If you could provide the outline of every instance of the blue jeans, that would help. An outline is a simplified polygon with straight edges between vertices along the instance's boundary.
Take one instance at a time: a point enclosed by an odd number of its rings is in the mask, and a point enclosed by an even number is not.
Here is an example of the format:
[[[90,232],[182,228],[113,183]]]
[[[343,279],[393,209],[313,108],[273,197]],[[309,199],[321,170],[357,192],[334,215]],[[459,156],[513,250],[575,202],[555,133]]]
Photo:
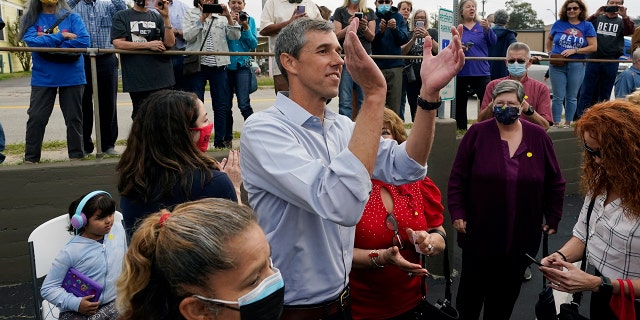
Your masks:
[[[611,96],[611,92],[617,75],[618,63],[600,63],[590,62],[586,64],[584,79],[580,91],[580,95],[578,101],[576,113],[576,118],[579,118],[586,109],[592,106],[593,103],[610,100]]]
[[[218,148],[222,147],[225,140],[226,130],[226,124],[228,112],[231,108],[229,95],[230,93],[228,80],[226,66],[220,67],[213,67],[202,65],[200,72],[191,77],[191,91],[196,93],[200,100],[204,101],[204,92],[207,81],[209,82],[211,99],[212,99],[212,106],[214,117],[214,146]]]
[[[584,78],[585,68],[585,63],[581,62],[570,62],[563,66],[559,67],[553,66],[549,66],[549,76],[551,81],[553,94],[552,105],[552,114],[554,123],[560,123],[564,101],[565,105],[565,121],[568,122],[572,121],[577,107],[577,94]]]
[[[232,100],[234,92],[237,98],[238,106],[245,121],[253,112],[250,101],[250,92],[251,70],[247,67],[243,67],[236,70],[227,69],[227,74],[229,82],[229,107],[227,115],[225,141],[229,141],[233,140],[233,115],[231,109],[233,104]]]
[[[350,74],[347,70],[347,66],[343,66],[343,70],[339,87],[339,113],[348,117],[351,118],[353,114],[352,109],[352,92],[355,87],[358,101],[357,105],[359,109],[361,106],[364,98],[362,90],[359,85],[354,82]]]

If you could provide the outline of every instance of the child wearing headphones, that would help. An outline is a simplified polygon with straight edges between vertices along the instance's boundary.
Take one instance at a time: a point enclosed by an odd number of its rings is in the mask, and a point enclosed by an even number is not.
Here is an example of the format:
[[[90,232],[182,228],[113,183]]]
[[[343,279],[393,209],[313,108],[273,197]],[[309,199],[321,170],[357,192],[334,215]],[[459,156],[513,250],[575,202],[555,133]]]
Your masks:
[[[41,288],[42,297],[60,309],[60,320],[77,319],[117,319],[118,315],[115,305],[116,291],[115,283],[121,272],[123,258],[127,248],[125,232],[122,223],[114,221],[115,213],[115,203],[110,194],[104,191],[94,191],[77,199],[70,204],[69,209],[70,225],[67,230],[76,234],[57,255],[48,274],[45,279]],[[70,269],[94,281],[102,290],[98,298],[91,294],[81,297],[69,292],[61,286],[68,284]]]

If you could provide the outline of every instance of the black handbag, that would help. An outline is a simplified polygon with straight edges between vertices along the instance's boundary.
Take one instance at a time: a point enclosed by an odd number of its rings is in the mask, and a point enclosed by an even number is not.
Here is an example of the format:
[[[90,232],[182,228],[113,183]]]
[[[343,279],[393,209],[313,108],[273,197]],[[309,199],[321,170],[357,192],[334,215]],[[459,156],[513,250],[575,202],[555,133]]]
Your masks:
[[[560,305],[560,312],[558,315],[558,320],[588,320],[590,319],[579,314],[579,308],[582,297],[582,292],[577,292],[572,294],[572,301],[569,303],[564,303]],[[581,262],[581,270],[586,271],[586,260],[588,239],[589,225],[591,215],[595,202],[595,196],[593,196],[589,205],[586,218],[586,230],[585,245]]]
[[[426,289],[427,285],[426,281],[426,277],[422,277],[422,283],[421,290],[422,294],[421,313],[421,319],[428,320],[455,320],[459,319],[459,313],[451,304],[451,297],[452,295],[451,290],[452,282],[448,251],[446,242],[445,238],[445,248],[443,252],[444,258],[444,275],[446,283],[445,286],[445,292],[444,299],[438,299],[434,305],[426,299]],[[423,269],[426,265],[426,256],[421,254],[420,256]]]
[[[80,57],[82,53],[74,52],[38,52],[38,55],[44,59],[51,62],[64,63],[68,63],[77,61]],[[72,13],[68,12],[62,16],[50,27],[43,32],[51,35],[55,28]]]
[[[189,76],[200,72],[201,68],[201,55],[184,55],[183,64],[183,76]],[[212,20],[209,25],[206,33],[203,39],[203,41],[199,51],[202,51],[207,38],[211,29],[213,22]]]
[[[543,280],[542,282],[543,286],[541,291],[538,296],[538,300],[535,306],[535,315],[538,320],[557,320],[558,318],[556,311],[555,300],[553,294],[553,289],[547,285],[547,279],[543,275]],[[548,231],[543,231],[543,250],[542,252],[544,257],[549,256],[548,249],[548,238],[549,236]]]

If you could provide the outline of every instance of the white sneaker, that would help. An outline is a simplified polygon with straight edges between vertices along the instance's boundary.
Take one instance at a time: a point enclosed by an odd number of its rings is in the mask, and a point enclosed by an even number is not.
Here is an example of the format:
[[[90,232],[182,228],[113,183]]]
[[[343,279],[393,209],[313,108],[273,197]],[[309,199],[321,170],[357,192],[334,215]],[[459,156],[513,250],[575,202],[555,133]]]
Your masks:
[[[110,148],[106,150],[105,149],[104,153],[111,156],[116,156],[121,154],[113,148]]]

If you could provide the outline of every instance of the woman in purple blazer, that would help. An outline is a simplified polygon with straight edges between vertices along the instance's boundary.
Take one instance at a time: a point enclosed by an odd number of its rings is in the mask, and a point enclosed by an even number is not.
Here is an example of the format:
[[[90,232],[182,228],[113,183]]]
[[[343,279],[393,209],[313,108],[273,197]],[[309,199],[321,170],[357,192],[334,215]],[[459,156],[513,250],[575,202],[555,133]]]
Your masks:
[[[448,204],[454,227],[458,232],[458,244],[463,249],[461,278],[456,301],[457,307],[464,319],[477,319],[483,306],[485,319],[509,319],[520,291],[523,273],[528,264],[524,254],[537,255],[541,231],[548,229],[550,233],[554,233],[561,217],[565,184],[557,161],[552,142],[542,127],[519,119],[524,99],[524,89],[518,81],[506,80],[499,83],[493,91],[491,104],[494,117],[471,126],[461,141],[449,179]]]

